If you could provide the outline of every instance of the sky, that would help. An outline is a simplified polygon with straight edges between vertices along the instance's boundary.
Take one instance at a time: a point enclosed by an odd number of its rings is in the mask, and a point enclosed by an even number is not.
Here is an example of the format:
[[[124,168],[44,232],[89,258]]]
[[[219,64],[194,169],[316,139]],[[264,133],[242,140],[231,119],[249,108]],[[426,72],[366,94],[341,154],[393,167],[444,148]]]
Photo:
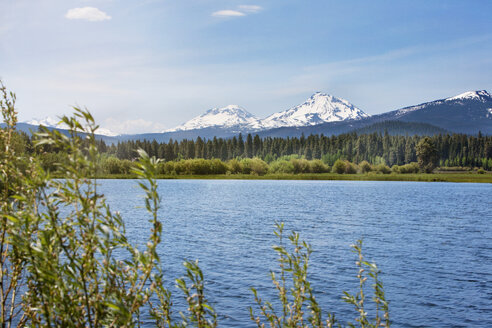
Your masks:
[[[88,108],[101,126],[118,133],[160,132],[184,122],[214,107],[237,104],[261,118],[299,104],[317,91],[344,98],[371,115],[450,96],[471,90],[492,90],[492,0],[411,0],[256,0],[14,0],[0,0],[0,78],[7,87],[16,93],[20,121],[71,114],[73,105]]]

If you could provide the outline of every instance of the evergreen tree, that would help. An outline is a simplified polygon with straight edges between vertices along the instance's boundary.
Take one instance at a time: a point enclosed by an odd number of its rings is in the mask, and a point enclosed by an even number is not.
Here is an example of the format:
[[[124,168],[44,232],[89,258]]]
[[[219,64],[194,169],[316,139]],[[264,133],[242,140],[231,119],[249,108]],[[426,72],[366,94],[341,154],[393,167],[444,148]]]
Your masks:
[[[418,163],[422,171],[429,173],[433,170],[438,160],[436,148],[430,137],[423,137],[419,142],[416,147],[416,154],[418,159]]]

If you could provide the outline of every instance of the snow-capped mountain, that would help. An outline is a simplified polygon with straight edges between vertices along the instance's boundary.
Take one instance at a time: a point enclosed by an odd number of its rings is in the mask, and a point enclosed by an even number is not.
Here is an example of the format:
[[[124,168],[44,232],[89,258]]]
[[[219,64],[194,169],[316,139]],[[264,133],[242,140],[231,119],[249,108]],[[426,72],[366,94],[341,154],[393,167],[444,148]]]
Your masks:
[[[287,110],[272,114],[262,121],[264,128],[268,128],[307,126],[315,125],[327,122],[331,122],[358,119],[361,119],[370,116],[346,100],[319,92],[317,92],[303,103]]]
[[[22,122],[27,124],[39,126],[41,125],[47,127],[52,127],[54,128],[58,126],[60,122],[60,120],[49,117],[45,117],[44,119],[31,119],[33,120]]]
[[[259,119],[238,105],[230,105],[220,108],[213,108],[204,113],[172,129],[167,130],[163,132],[172,132],[208,128],[212,127],[242,130],[251,131],[256,131],[262,129],[262,123]]]
[[[399,116],[407,114],[407,113],[431,107],[439,106],[444,105],[462,105],[469,102],[473,102],[484,103],[492,101],[492,95],[485,90],[480,90],[478,91],[468,91],[455,96],[443,99],[433,101],[413,106],[406,107],[401,109],[397,111],[396,115]]]
[[[51,117],[46,117],[43,119],[34,119],[27,121],[22,122],[30,125],[37,126],[44,126],[50,128],[67,129],[67,126],[65,124],[60,122],[60,119],[55,119]],[[96,132],[96,134],[100,135],[109,136],[118,136],[119,134],[111,131],[107,129],[99,127]]]
[[[231,105],[221,108],[214,108],[209,110],[205,113],[190,120],[172,129],[167,130],[163,132],[172,132],[192,130],[214,127],[214,128],[229,129],[233,128],[239,131],[256,131],[287,126],[291,127],[317,125],[321,123],[365,118],[369,116],[346,100],[322,93],[318,92],[313,95],[304,103],[287,110],[273,114],[262,120],[256,117],[241,107],[236,105]]]
[[[460,94],[456,96],[445,99],[445,101],[460,100],[478,100],[482,102],[490,101],[492,98],[491,94],[490,94],[485,90],[481,90],[477,91],[470,91]]]

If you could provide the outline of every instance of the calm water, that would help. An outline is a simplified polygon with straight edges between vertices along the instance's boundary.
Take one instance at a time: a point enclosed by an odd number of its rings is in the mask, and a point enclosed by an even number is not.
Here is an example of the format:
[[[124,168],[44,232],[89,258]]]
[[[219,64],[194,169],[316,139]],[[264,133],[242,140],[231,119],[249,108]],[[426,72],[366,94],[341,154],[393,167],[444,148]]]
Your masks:
[[[275,293],[268,274],[276,265],[276,256],[271,247],[276,241],[273,231],[275,221],[285,221],[286,231],[295,230],[314,247],[310,270],[316,296],[325,311],[335,312],[339,319],[352,320],[356,316],[351,306],[341,301],[342,291],[356,292],[357,282],[354,256],[349,245],[363,236],[366,258],[376,262],[381,269],[394,327],[492,327],[492,184],[480,184],[393,182],[313,181],[160,180],[159,187],[163,202],[161,214],[164,225],[164,241],[159,250],[173,293],[177,297],[182,294],[171,282],[184,273],[181,263],[185,259],[198,259],[205,275],[207,295],[219,314],[219,325],[226,327],[253,327],[247,307],[254,305],[250,287],[256,287],[263,299],[273,299]],[[149,226],[143,210],[136,207],[143,204],[141,192],[132,180],[102,180],[101,187],[113,209],[120,211],[125,218],[128,234],[134,242],[144,244],[149,232]],[[183,306],[181,300],[176,300],[177,307]]]

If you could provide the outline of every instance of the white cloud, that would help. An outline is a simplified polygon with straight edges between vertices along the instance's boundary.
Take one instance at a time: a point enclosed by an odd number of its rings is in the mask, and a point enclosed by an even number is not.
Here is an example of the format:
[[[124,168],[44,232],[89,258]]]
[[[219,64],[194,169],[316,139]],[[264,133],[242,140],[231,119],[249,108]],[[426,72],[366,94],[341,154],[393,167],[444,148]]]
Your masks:
[[[261,6],[255,5],[241,5],[237,7],[244,12],[252,13],[256,13],[262,10],[263,8]]]
[[[245,16],[245,14],[239,11],[233,10],[221,10],[213,13],[212,12],[212,16],[219,17],[236,17]]]
[[[65,16],[68,19],[77,19],[91,21],[93,22],[98,21],[110,20],[111,16],[108,15],[104,12],[94,7],[84,7],[80,8],[75,8],[68,10]]]
[[[212,16],[217,17],[238,17],[245,16],[249,14],[252,14],[257,13],[263,9],[261,6],[255,5],[239,5],[236,10],[222,10],[212,13]]]

